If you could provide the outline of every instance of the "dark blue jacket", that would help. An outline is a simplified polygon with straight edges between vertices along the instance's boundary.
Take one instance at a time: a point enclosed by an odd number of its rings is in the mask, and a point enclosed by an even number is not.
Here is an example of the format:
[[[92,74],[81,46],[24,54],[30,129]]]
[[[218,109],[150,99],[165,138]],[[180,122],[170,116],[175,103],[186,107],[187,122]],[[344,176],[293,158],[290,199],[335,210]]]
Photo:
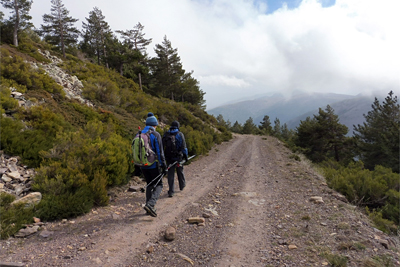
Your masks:
[[[153,151],[155,151],[157,156],[157,159],[161,167],[164,166],[165,160],[165,158],[163,148],[162,143],[162,139],[160,134],[151,126],[146,126],[142,131],[142,133],[145,133],[150,130],[153,132],[150,135],[150,143]],[[145,167],[141,167],[141,169],[153,169],[157,167],[157,164],[152,164],[151,166]]]
[[[185,138],[182,132],[180,132],[178,128],[174,127],[171,127],[164,136],[165,136],[168,134],[176,134],[175,138],[176,140],[177,151],[182,153],[182,154],[187,156],[188,154],[187,146],[186,145]],[[182,158],[173,158],[167,160],[174,160],[172,161],[178,160],[182,160]]]

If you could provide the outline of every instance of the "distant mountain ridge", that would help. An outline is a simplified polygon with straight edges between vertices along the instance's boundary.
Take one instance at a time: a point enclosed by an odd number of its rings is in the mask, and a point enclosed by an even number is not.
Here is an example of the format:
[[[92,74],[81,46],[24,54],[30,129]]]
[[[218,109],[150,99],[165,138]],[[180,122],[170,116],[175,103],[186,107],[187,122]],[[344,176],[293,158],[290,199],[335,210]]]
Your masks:
[[[386,96],[380,92],[373,95],[350,95],[330,93],[300,93],[288,98],[280,94],[275,94],[271,96],[267,96],[252,100],[241,101],[236,103],[221,106],[207,111],[210,114],[215,116],[222,115],[226,121],[233,123],[237,121],[242,124],[250,117],[253,118],[253,122],[257,125],[262,121],[265,115],[269,115],[272,126],[276,117],[280,120],[282,126],[285,122],[290,129],[295,129],[299,124],[301,120],[305,120],[308,116],[312,117],[312,115],[318,113],[319,108],[325,109],[327,105],[331,106],[339,117],[340,122],[349,128],[348,136],[353,134],[353,125],[361,124],[365,121],[363,114],[367,114],[371,110],[371,106],[376,96],[381,103]]]

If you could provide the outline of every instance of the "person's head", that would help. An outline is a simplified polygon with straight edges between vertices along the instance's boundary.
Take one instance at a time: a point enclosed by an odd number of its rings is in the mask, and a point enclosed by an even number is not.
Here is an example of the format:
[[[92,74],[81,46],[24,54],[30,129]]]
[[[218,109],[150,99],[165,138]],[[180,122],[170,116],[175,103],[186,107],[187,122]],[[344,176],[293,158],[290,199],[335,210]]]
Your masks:
[[[179,129],[180,125],[178,121],[174,121],[173,123],[172,121],[171,128],[175,128]]]
[[[156,127],[158,125],[158,121],[157,119],[152,112],[149,112],[147,116],[146,122],[146,126],[151,126]]]

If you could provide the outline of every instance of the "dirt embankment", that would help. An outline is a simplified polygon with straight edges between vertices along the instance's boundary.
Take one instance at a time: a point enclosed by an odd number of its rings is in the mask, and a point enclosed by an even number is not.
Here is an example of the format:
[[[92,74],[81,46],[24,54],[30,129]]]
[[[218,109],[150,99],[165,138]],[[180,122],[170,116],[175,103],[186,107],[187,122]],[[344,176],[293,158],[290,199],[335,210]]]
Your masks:
[[[247,136],[241,135],[230,141],[217,146],[207,156],[201,157],[184,168],[188,186],[182,192],[177,189],[174,197],[167,198],[168,185],[165,178],[163,191],[156,206],[158,217],[154,218],[146,215],[142,207],[145,196],[139,192],[127,192],[127,186],[116,192],[116,197],[108,207],[95,209],[90,213],[66,222],[46,223],[41,232],[24,239],[1,240],[0,262],[19,262],[24,266],[125,266],[302,266],[325,266],[342,264],[347,261],[347,266],[399,266],[399,237],[388,236],[373,227],[361,211],[342,200],[340,196],[327,187],[323,178],[313,170],[305,160],[297,161],[291,157],[292,153],[274,137]],[[172,226],[176,231],[175,240],[167,241],[164,237],[165,230]],[[186,220],[192,217],[204,217],[205,225],[191,224]]]

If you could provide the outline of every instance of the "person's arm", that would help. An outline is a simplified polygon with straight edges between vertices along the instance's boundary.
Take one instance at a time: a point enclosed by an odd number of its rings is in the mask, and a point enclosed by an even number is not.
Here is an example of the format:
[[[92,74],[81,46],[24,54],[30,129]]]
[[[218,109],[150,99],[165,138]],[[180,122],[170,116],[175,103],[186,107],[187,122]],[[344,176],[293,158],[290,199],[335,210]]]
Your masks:
[[[160,162],[160,165],[165,167],[165,168],[167,167],[165,159],[163,147],[161,135],[157,132],[154,132],[155,140],[155,147],[158,158]]]
[[[187,147],[185,140],[184,134],[181,132],[179,132],[179,133],[181,137],[182,143],[181,150],[185,159],[187,160],[188,156],[188,152]]]

